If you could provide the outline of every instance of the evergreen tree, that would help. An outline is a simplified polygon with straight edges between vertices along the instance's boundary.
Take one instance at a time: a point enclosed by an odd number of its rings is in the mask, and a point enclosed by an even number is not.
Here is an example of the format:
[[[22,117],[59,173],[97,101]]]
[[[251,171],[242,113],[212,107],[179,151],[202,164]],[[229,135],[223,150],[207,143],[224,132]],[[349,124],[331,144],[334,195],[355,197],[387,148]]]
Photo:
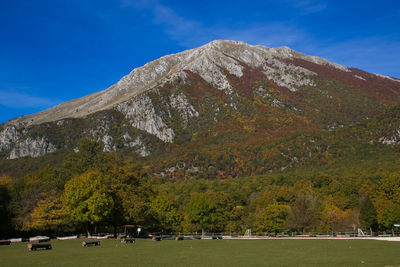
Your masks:
[[[211,204],[209,199],[206,196],[202,195],[198,195],[194,197],[193,197],[189,203],[187,207],[186,213],[188,218],[189,223],[193,224],[198,225],[201,227],[202,233],[202,237],[204,237],[204,227],[213,222],[215,216],[214,209]]]
[[[0,180],[0,238],[5,238],[8,232],[10,231],[11,227],[11,222],[12,214],[10,208],[11,197],[9,193],[8,188],[3,184],[2,184]]]
[[[376,229],[377,223],[377,213],[375,208],[372,202],[368,196],[362,203],[360,209],[360,217],[359,217],[361,225],[365,227],[366,229],[370,229],[372,230]]]

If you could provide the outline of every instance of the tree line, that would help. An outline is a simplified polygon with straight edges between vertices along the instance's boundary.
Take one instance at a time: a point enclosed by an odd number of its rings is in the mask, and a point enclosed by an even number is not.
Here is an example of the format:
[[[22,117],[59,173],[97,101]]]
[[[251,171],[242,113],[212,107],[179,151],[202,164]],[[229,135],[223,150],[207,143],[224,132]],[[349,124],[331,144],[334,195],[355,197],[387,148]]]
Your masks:
[[[272,173],[268,175],[237,178],[217,179],[190,179],[186,180],[162,179],[157,178],[150,172],[151,168],[115,153],[104,153],[100,143],[85,139],[80,142],[78,152],[72,152],[64,159],[61,167],[46,167],[38,172],[29,174],[20,179],[5,176],[0,178],[0,235],[5,238],[14,235],[41,233],[51,235],[60,235],[69,233],[118,232],[118,228],[125,224],[141,225],[146,231],[163,233],[178,232],[221,232],[242,233],[251,228],[252,232],[279,233],[290,231],[305,232],[339,232],[352,231],[358,228],[375,231],[391,231],[394,224],[400,223],[400,169],[370,168],[349,168],[344,163],[339,166],[311,171],[303,169]]]

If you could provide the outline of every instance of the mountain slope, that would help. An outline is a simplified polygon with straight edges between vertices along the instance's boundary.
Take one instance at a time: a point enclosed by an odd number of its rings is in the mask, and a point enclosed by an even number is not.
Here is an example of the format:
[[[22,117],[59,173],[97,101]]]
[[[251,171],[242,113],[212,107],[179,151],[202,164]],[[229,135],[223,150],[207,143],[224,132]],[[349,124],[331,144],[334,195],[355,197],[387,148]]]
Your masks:
[[[234,176],[242,174],[260,173],[272,170],[297,166],[299,161],[316,162],[319,155],[329,153],[329,142],[322,137],[328,133],[330,140],[335,138],[330,132],[379,115],[400,103],[400,80],[345,67],[317,57],[304,55],[286,47],[272,48],[253,46],[241,42],[217,40],[198,48],[166,56],[135,69],[116,84],[107,89],[32,115],[16,118],[0,126],[0,156],[4,159],[14,159],[26,156],[37,157],[51,152],[73,150],[80,139],[85,137],[103,142],[105,151],[117,151],[136,154],[140,157],[145,157],[157,167],[156,172],[165,173],[167,169],[177,172],[179,163],[185,164],[185,169],[197,173],[204,173],[215,168],[222,171],[223,162],[236,162],[236,168],[223,170]],[[287,152],[291,145],[308,144],[301,154]],[[254,170],[246,170],[244,164],[254,159]],[[217,160],[221,166],[215,167],[212,160]]]
[[[317,74],[329,77],[335,77],[335,70],[352,73],[345,78],[352,77],[375,84],[380,84],[385,80],[386,86],[393,86],[398,90],[400,85],[389,84],[393,81],[399,81],[391,78],[373,75],[356,70],[351,70],[343,66],[330,62],[318,57],[309,56],[298,53],[286,47],[274,48],[268,48],[261,46],[252,46],[242,42],[226,41],[219,40],[207,44],[201,47],[176,54],[166,56],[149,63],[142,67],[135,69],[116,84],[107,89],[78,99],[63,103],[56,107],[39,113],[14,119],[9,123],[29,125],[58,120],[72,117],[76,118],[83,117],[101,110],[113,108],[120,103],[128,100],[144,92],[180,78],[185,80],[186,76],[185,71],[190,71],[199,75],[206,81],[222,91],[233,93],[224,71],[241,79],[245,66],[254,69],[260,69],[267,78],[273,81],[279,86],[285,87],[292,91],[297,91],[298,86],[309,85],[315,85],[313,79]],[[391,94],[386,95],[388,102]],[[381,91],[385,86],[378,86]],[[353,78],[352,84],[356,83]]]

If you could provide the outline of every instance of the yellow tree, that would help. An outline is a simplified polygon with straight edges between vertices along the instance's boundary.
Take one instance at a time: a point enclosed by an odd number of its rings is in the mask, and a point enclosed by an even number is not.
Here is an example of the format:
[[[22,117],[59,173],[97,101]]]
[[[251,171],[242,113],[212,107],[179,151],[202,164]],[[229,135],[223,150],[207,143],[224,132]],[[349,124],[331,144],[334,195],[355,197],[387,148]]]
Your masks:
[[[329,196],[325,203],[324,208],[322,211],[322,222],[321,220],[323,230],[332,231],[337,231],[342,230],[342,228],[344,221],[343,211],[335,205],[335,204],[331,196]]]
[[[288,216],[289,206],[275,203],[268,205],[257,213],[257,219],[256,223],[257,227],[257,231],[276,232],[274,233],[282,232],[287,230],[286,223]]]
[[[61,226],[65,225],[68,221],[68,217],[63,205],[62,200],[58,195],[57,197],[53,191],[48,197],[43,199],[39,201],[34,209],[30,215],[30,218],[23,228],[25,230],[30,230],[34,229],[37,230],[54,231],[58,231]]]

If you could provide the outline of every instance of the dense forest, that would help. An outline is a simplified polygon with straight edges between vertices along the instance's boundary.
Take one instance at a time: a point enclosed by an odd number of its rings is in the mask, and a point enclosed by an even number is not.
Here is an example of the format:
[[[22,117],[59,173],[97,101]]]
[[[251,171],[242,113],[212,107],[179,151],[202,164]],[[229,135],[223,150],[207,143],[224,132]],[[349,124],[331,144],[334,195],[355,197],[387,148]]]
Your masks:
[[[0,179],[0,232],[3,237],[34,234],[60,235],[70,233],[92,233],[96,231],[117,232],[119,226],[126,224],[137,224],[151,232],[199,232],[197,231],[243,233],[248,229],[261,233],[280,233],[289,231],[306,232],[336,232],[353,231],[358,228],[376,231],[392,231],[393,225],[400,222],[400,160],[396,149],[382,145],[361,146],[323,164],[311,164],[268,173],[261,175],[229,177],[170,177],[157,175],[149,165],[129,157],[123,157],[117,153],[103,152],[101,143],[84,139],[79,144],[79,152],[70,152],[58,165],[46,160],[39,169],[19,178],[4,174]]]
[[[400,223],[400,162],[397,130],[400,124],[400,107],[396,106],[379,115],[354,124],[333,130],[304,132],[300,130],[289,136],[284,136],[275,142],[256,139],[250,142],[231,142],[236,128],[232,128],[225,134],[221,131],[210,139],[210,135],[203,137],[204,144],[197,146],[181,146],[173,144],[165,147],[164,151],[145,158],[124,150],[117,152],[104,152],[103,143],[83,138],[75,150],[62,150],[37,158],[26,157],[14,160],[4,159],[0,161],[0,233],[3,238],[12,236],[37,234],[60,235],[71,233],[116,232],[125,224],[140,225],[149,232],[197,232],[203,230],[210,232],[244,233],[248,229],[258,233],[307,232],[346,232],[361,229],[368,231],[391,232],[394,224]]]

